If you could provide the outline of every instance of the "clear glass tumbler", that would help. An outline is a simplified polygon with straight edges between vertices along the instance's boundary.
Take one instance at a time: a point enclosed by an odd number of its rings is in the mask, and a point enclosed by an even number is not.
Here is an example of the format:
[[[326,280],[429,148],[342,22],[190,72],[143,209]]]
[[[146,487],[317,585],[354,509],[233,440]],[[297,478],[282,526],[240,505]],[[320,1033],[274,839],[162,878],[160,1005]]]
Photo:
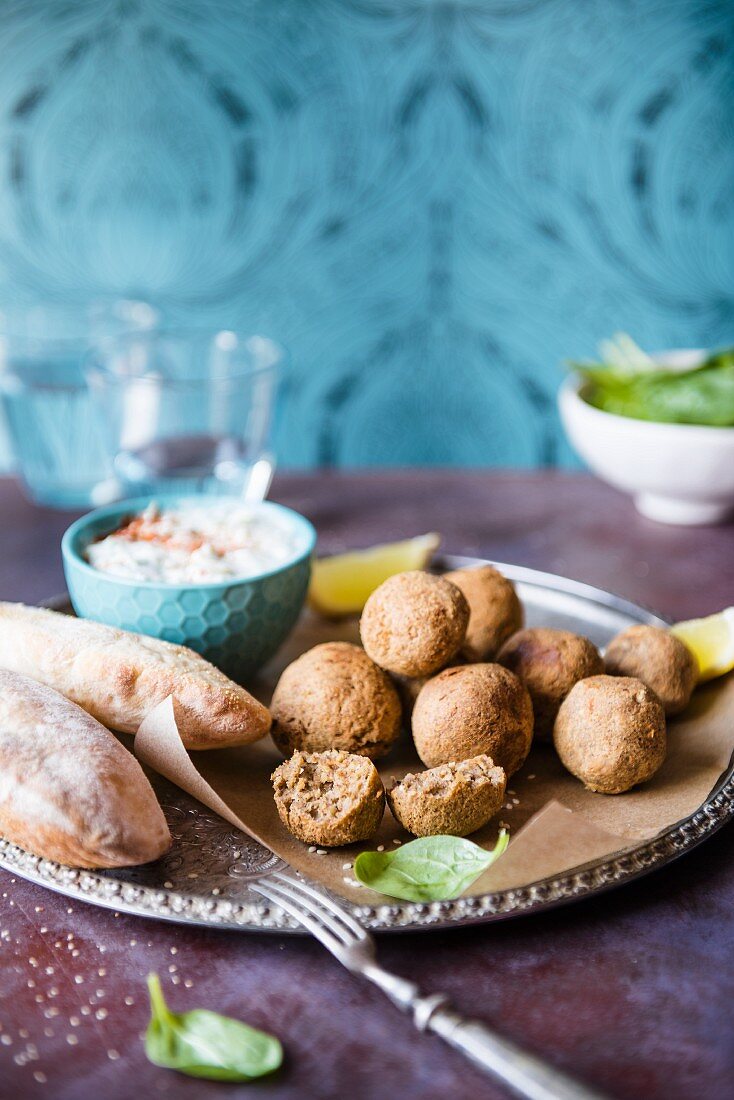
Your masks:
[[[158,312],[146,303],[125,299],[80,306],[65,304],[26,304],[0,310],[0,395],[17,469],[29,497],[41,504],[63,508],[78,508],[108,502],[116,493],[109,456],[98,414],[93,410],[84,371],[84,360],[91,347],[102,348],[126,331],[149,330],[157,324]]]
[[[86,372],[93,400],[100,417],[121,496],[167,492],[228,494],[259,501],[268,494],[274,466],[269,439],[278,379],[284,358],[283,350],[268,338],[229,331],[162,331],[132,334],[97,349],[88,357]]]

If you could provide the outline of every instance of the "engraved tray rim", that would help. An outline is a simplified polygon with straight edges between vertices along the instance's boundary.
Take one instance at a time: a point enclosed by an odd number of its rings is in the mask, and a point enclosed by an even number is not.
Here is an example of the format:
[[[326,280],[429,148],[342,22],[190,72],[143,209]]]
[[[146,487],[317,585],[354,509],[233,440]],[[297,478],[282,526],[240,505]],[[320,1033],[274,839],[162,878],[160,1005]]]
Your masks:
[[[627,884],[674,861],[712,835],[734,816],[734,758],[704,802],[693,812],[652,839],[633,844],[612,858],[606,857],[521,887],[484,895],[432,903],[411,903],[398,901],[374,906],[358,906],[339,896],[339,900],[369,929],[376,932],[402,932],[463,927],[499,921],[544,911]],[[187,893],[176,889],[154,888],[98,872],[73,868],[30,854],[7,840],[0,838],[0,867],[31,882],[80,901],[133,915],[171,922],[250,932],[309,934],[277,906]],[[491,562],[514,580],[571,596],[650,624],[667,625],[666,620],[645,607],[588,584],[522,566]],[[444,554],[436,562],[444,569],[488,563],[489,559]],[[66,594],[44,601],[44,606],[59,608],[69,603]]]

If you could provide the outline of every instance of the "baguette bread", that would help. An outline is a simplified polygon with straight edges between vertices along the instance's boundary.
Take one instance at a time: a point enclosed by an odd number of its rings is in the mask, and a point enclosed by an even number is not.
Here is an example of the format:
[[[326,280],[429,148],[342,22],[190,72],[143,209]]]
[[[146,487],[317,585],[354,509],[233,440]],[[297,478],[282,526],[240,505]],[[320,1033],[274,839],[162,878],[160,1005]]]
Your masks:
[[[54,688],[105,725],[120,732],[135,733],[146,714],[169,695],[175,696],[182,743],[191,750],[247,744],[264,736],[270,728],[270,711],[197,653],[182,646],[52,611],[0,601],[0,667],[27,676]]]
[[[137,760],[117,740],[113,734],[82,709],[48,687],[20,675],[0,669],[0,834],[37,855],[78,867],[119,867],[144,863],[158,858],[169,849],[171,840],[166,821],[154,793]]]

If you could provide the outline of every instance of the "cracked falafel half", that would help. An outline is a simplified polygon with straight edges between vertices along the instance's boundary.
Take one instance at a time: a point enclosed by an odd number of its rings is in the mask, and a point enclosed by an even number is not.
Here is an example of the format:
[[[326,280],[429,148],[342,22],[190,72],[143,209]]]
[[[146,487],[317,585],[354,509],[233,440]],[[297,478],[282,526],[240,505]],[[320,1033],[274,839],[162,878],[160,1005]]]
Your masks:
[[[384,813],[385,791],[374,764],[366,757],[331,749],[320,753],[295,752],[291,758],[277,767],[272,775],[275,804],[282,822],[295,837],[305,843],[327,847],[340,846],[368,839],[378,830]]]
[[[409,773],[401,781],[396,781],[387,793],[387,801],[393,815],[404,828],[416,836],[446,835],[465,836],[481,828],[501,809],[506,787],[506,776],[502,768],[494,766],[491,757],[483,754],[467,760],[447,763],[420,773]]]

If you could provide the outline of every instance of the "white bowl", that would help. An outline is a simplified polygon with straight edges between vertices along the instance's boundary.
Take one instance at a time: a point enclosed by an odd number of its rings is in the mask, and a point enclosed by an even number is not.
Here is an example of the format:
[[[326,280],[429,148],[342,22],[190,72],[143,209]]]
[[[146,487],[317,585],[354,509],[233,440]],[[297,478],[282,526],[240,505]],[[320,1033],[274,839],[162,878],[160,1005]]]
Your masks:
[[[558,395],[558,405],[563,426],[575,451],[600,478],[619,489],[632,494],[637,510],[647,517],[662,523],[685,525],[705,525],[725,522],[734,512],[734,428],[660,423],[638,420],[605,412],[587,403],[581,395],[585,380],[572,374],[563,382]],[[702,357],[702,351],[686,349],[662,353],[657,358],[666,365],[683,368],[695,365]]]

